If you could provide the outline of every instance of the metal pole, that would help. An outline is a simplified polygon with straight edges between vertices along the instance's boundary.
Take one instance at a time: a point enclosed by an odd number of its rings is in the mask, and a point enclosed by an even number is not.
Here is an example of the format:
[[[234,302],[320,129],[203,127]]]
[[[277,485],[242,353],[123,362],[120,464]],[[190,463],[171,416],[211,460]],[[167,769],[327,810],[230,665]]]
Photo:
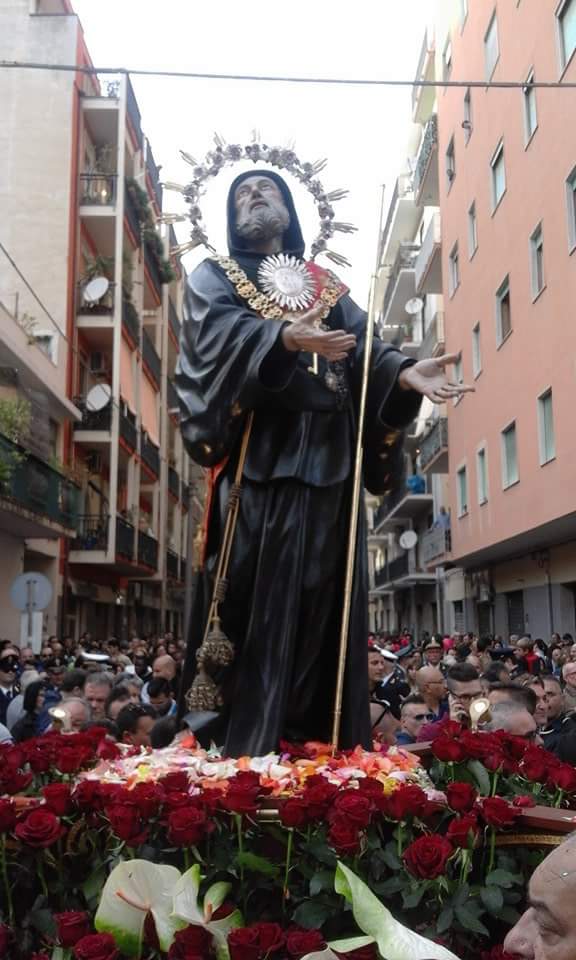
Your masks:
[[[370,370],[375,323],[375,298],[384,202],[384,185],[382,190],[376,267],[371,282],[365,337],[362,378],[357,429],[357,434],[347,551],[343,610],[340,635],[338,666],[334,704],[331,746],[334,752],[338,747],[340,732],[346,659],[348,643],[358,524],[358,517],[362,488],[363,436],[366,410],[368,383]]]

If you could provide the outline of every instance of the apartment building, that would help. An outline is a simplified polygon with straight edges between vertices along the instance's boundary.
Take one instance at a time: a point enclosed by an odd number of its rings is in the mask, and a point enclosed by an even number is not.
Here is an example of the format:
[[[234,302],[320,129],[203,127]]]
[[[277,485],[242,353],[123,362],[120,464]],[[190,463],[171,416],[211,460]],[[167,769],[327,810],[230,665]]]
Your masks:
[[[570,317],[576,290],[576,129],[571,121],[576,103],[575,90],[534,88],[533,81],[576,81],[576,0],[469,2],[439,3],[433,57],[435,77],[463,82],[463,87],[437,88],[434,109],[434,162],[428,164],[425,189],[437,208],[427,243],[441,269],[446,350],[461,354],[456,375],[476,388],[447,409],[430,428],[420,444],[420,467],[428,477],[440,470],[448,472],[451,538],[450,568],[444,581],[448,626],[504,634],[529,632],[535,637],[575,630],[576,542],[576,454],[573,425],[576,331]],[[465,86],[466,80],[519,81],[519,87],[506,89]]]
[[[77,512],[68,539],[59,540],[59,628],[68,633],[90,632],[96,636],[181,630],[190,509],[200,478],[193,476],[179,436],[177,403],[171,379],[177,352],[184,278],[180,266],[169,257],[174,233],[157,227],[163,201],[160,179],[150,143],[143,134],[138,106],[128,76],[100,79],[88,74],[13,70],[0,76],[3,117],[0,187],[7,250],[55,321],[42,345],[58,362],[61,388],[72,423],[61,428],[60,446],[63,464],[76,482]],[[68,0],[12,0],[1,7],[0,46],[2,58],[91,65],[80,24]],[[14,297],[20,297],[19,310],[38,318],[38,303],[29,304],[0,256],[1,298],[9,310]]]

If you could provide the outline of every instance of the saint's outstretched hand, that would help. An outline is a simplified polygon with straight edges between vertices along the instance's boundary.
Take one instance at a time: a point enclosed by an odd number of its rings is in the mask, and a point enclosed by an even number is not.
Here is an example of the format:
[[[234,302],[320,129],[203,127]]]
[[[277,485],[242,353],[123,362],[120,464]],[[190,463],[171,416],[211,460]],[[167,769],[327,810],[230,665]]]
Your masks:
[[[474,391],[473,387],[449,379],[446,373],[446,367],[455,364],[459,358],[459,354],[447,354],[439,357],[422,360],[411,366],[403,369],[399,374],[398,383],[402,390],[413,390],[428,398],[435,403],[442,403],[460,396],[465,393]]]
[[[282,338],[285,347],[290,351],[302,351],[320,355],[330,362],[346,359],[347,354],[356,346],[356,337],[343,330],[322,330],[320,327],[323,305],[312,308],[301,314],[293,315],[287,314],[286,319],[291,320],[290,324],[284,327]]]

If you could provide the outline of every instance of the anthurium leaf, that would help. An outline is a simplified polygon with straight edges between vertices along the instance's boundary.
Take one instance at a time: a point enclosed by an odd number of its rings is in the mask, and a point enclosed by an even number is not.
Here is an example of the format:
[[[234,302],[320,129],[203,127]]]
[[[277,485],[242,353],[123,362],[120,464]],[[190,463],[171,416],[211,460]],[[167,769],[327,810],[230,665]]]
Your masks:
[[[65,960],[65,956],[64,948],[59,946],[55,946],[53,950],[51,960]]]
[[[217,960],[229,960],[229,952],[227,940],[231,930],[243,926],[244,921],[241,912],[236,910],[226,917],[219,920],[210,922],[206,926],[207,930],[213,935],[215,942]]]
[[[333,908],[330,906],[317,900],[306,900],[297,907],[293,915],[293,919],[295,923],[307,929],[314,929],[320,928],[327,919],[333,912]]]
[[[452,925],[454,917],[454,910],[452,906],[446,906],[440,913],[436,926],[436,930],[439,935],[447,931]]]
[[[417,907],[421,901],[426,891],[426,886],[422,885],[419,889],[408,891],[403,894],[403,905],[405,909],[409,909]]]
[[[236,855],[236,862],[240,865],[252,871],[266,876],[275,877],[279,875],[279,868],[266,859],[250,852],[243,852]]]
[[[312,876],[309,882],[309,890],[310,896],[315,896],[325,890],[333,888],[334,876],[334,870],[320,870]]]
[[[331,947],[327,947],[321,951],[316,951],[308,954],[303,957],[302,960],[339,960],[338,956],[329,948]]]
[[[454,954],[437,944],[424,938],[400,924],[377,898],[363,881],[339,861],[337,868],[335,882],[336,892],[344,896],[351,904],[354,918],[359,928],[376,942],[380,954],[388,960],[420,960],[425,957],[429,960],[457,960]]]
[[[143,933],[146,914],[152,912],[161,949],[167,952],[172,943],[175,930],[182,926],[181,922],[171,919],[172,903],[172,892],[176,882],[180,879],[180,872],[173,866],[152,864],[148,861],[136,859],[122,862],[115,867],[106,881],[94,922],[95,928],[100,932],[106,932],[112,935],[119,950],[130,957],[140,957],[142,952]]]

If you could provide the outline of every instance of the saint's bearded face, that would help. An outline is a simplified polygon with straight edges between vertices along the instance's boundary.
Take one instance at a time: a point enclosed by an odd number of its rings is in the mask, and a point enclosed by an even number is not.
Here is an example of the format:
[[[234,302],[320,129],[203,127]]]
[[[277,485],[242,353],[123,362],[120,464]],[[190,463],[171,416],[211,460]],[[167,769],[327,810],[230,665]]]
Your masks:
[[[285,232],[290,223],[290,218],[280,190],[276,183],[268,177],[255,176],[247,178],[240,183],[235,192],[234,199],[236,215],[236,230],[243,239],[258,243],[280,236]]]

